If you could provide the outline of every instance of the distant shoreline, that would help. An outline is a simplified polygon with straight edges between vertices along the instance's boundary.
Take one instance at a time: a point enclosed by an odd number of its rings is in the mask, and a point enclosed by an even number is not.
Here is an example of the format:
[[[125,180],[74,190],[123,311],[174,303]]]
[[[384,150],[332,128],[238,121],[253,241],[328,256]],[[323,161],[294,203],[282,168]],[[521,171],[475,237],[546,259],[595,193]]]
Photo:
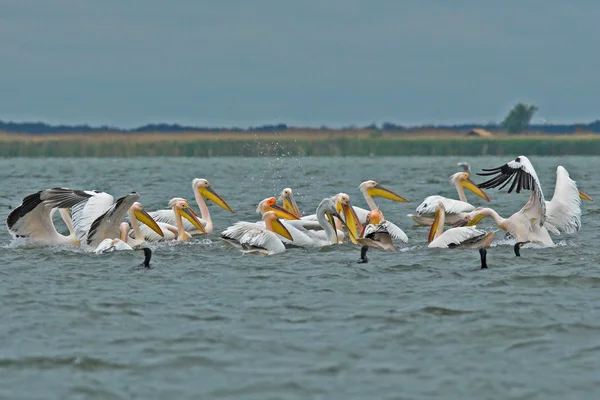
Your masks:
[[[420,129],[395,132],[365,129],[347,130],[289,129],[282,132],[243,132],[231,131],[209,132],[158,132],[128,133],[109,131],[98,133],[69,133],[23,134],[0,132],[0,157],[121,157],[174,156],[197,157],[235,156],[251,157],[272,156],[359,156],[462,155],[466,156],[522,154],[533,155],[600,155],[600,134],[587,132],[561,135],[530,132],[526,134],[511,135],[501,132],[491,132],[491,137],[466,136],[469,131],[430,129]]]

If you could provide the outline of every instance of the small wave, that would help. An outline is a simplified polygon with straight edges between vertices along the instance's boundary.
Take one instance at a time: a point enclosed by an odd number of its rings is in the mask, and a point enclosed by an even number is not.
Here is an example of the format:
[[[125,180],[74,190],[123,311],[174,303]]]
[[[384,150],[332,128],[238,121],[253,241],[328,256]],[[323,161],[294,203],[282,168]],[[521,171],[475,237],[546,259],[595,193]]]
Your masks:
[[[448,316],[468,314],[475,312],[476,311],[470,310],[465,310],[453,309],[444,307],[436,306],[427,306],[417,310],[419,312],[436,315],[441,316]]]
[[[533,339],[531,340],[519,341],[505,348],[505,351],[518,350],[525,348],[544,344],[551,343],[551,341],[547,339]]]
[[[180,313],[175,316],[180,317],[190,320],[195,321],[225,321],[230,319],[226,317],[221,315],[216,314],[208,315],[200,315],[194,314]]]
[[[311,368],[306,371],[308,374],[327,375],[337,375],[344,370],[344,366],[339,363],[334,363],[332,364],[328,364],[316,366]]]
[[[98,358],[70,356],[56,357],[39,356],[37,357],[26,357],[18,359],[0,359],[0,368],[23,368],[46,369],[60,368],[69,366],[86,371],[93,371],[105,369],[123,369],[127,368],[127,365],[106,361]]]

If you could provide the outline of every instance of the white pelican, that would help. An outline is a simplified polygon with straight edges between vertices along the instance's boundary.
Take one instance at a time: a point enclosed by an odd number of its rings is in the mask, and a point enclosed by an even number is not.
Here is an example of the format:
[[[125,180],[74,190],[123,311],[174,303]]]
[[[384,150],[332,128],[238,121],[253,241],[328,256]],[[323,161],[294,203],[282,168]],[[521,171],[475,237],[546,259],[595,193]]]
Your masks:
[[[277,217],[277,214],[273,211],[268,211],[261,217],[265,224],[247,222],[243,221],[238,222],[224,230],[221,234],[221,238],[227,243],[234,247],[240,248],[245,252],[266,255],[271,255],[285,252],[285,246],[277,235],[280,235],[289,240],[293,240],[292,236],[286,228]]]
[[[368,213],[365,225],[359,239],[357,239],[358,244],[377,248],[388,251],[397,251],[393,241],[399,241],[404,243],[408,243],[408,237],[399,227],[389,221],[385,220],[383,213],[379,210],[374,210]]]
[[[458,246],[471,248],[488,247],[491,243],[495,235],[495,231],[491,232],[487,232],[476,228],[476,226],[469,226],[450,228],[444,232],[444,221],[446,213],[444,207],[444,202],[439,202],[436,208],[435,218],[430,230],[428,238],[428,248],[449,248]]]
[[[345,227],[351,234],[348,235],[352,243],[357,244],[356,240],[362,230],[362,225],[359,218],[356,213],[357,207],[352,206],[350,203],[350,196],[345,193],[339,193],[330,198],[335,202],[337,210],[340,216],[341,214],[343,219],[336,217],[335,222],[336,229],[341,231]],[[301,220],[315,223],[317,222],[317,218],[316,214],[301,217]]]
[[[234,212],[224,199],[216,193],[208,180],[201,178],[197,178],[192,181],[192,187],[196,201],[200,211],[201,217],[198,217],[205,230],[199,229],[188,220],[183,221],[185,231],[192,235],[212,233],[214,229],[213,222],[207,205],[205,199],[210,200],[222,208],[234,214]],[[156,221],[168,224],[173,226],[177,225],[175,213],[172,209],[156,210],[149,213]]]
[[[410,202],[408,200],[373,180],[368,180],[363,182],[359,185],[359,189],[363,195],[363,196],[369,207],[369,210],[354,206],[354,209],[362,225],[365,224],[369,211],[378,210],[379,208],[372,197],[379,197],[398,202]]]
[[[317,221],[295,220],[281,220],[282,224],[286,227],[292,237],[292,240],[282,239],[283,243],[292,247],[315,248],[338,244],[344,240],[344,232],[337,230],[333,217],[343,220],[338,213],[335,202],[329,198],[325,198],[320,203],[316,211]],[[270,198],[262,201],[256,210],[262,214],[272,209],[269,206],[274,198]],[[281,213],[277,216],[282,217]]]
[[[104,239],[113,239],[121,237],[121,223],[126,214],[133,207],[130,217],[135,224],[138,220],[153,229],[159,235],[163,234],[162,230],[143,208],[134,206],[140,196],[137,192],[133,192],[117,200],[113,203],[114,197],[108,193],[97,191],[86,191],[90,196],[87,201],[81,202],[72,207],[72,214],[73,222],[77,238],[82,246],[86,249],[95,250]],[[142,239],[138,237],[135,239]]]
[[[189,226],[198,231],[203,232],[205,228],[202,224],[201,220],[193,209],[189,205],[186,199],[180,198],[174,198],[169,201],[169,206],[173,215],[175,216],[175,225],[163,222],[158,222],[159,227],[164,232],[164,236],[159,236],[152,230],[144,226],[139,226],[139,232],[147,241],[170,240],[186,241],[192,238],[191,234],[186,228],[185,222],[189,222]]]
[[[460,200],[456,200],[437,195],[427,197],[416,209],[417,215],[408,214],[417,224],[428,226],[432,224],[434,215],[436,211],[437,204],[443,202],[446,213],[445,224],[454,224],[460,220],[464,214],[472,211],[476,208],[468,203],[466,197],[464,189],[466,188],[485,200],[490,201],[489,197],[469,178],[469,172],[459,172],[450,176],[450,182],[454,184],[458,193]],[[465,164],[464,168],[470,170],[470,166],[466,163],[459,163],[459,165]]]
[[[282,202],[284,210],[285,209],[298,218],[303,217],[296,202],[293,196],[293,192],[291,188],[285,188],[281,193],[279,198]]]
[[[87,200],[92,194],[79,190],[74,190],[63,188],[54,188],[40,191],[25,197],[20,205],[13,210],[8,216],[6,222],[9,233],[15,238],[24,237],[34,245],[79,245],[70,215],[67,209],[79,203]],[[70,233],[66,236],[58,233],[54,225],[52,218],[57,208]]]
[[[519,242],[530,242],[545,245],[554,245],[548,231],[556,234],[565,233],[573,233],[579,230],[581,226],[581,196],[575,181],[571,180],[566,169],[561,166],[557,167],[556,187],[551,201],[546,201],[536,172],[528,158],[524,156],[520,156],[500,167],[491,169],[484,169],[479,175],[488,176],[497,175],[487,181],[478,185],[484,188],[494,188],[500,186],[499,190],[513,181],[508,191],[512,192],[515,188],[518,194],[522,189],[531,190],[531,196],[522,209],[506,219],[501,217],[496,211],[490,208],[477,209],[465,215],[463,221],[470,225],[474,225],[485,217],[492,217],[498,227],[508,232]]]

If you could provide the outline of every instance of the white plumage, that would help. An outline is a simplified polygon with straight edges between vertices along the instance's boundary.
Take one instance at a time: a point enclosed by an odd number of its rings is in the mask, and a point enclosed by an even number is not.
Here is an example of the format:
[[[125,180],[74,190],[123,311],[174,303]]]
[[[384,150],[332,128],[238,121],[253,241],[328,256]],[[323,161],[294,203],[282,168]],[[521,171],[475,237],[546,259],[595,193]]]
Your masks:
[[[429,196],[417,207],[416,211],[419,215],[430,214],[434,214],[437,206],[439,203],[443,204],[447,214],[467,213],[472,211],[476,208],[474,206],[466,202],[458,200],[450,199],[442,196],[436,195],[432,195],[434,196]]]
[[[464,247],[486,247],[490,245],[495,235],[495,231],[489,232],[477,229],[476,226],[462,227],[455,227],[444,231],[444,220],[446,216],[443,203],[439,203],[436,209],[435,218],[431,226],[428,241],[428,247],[433,248],[446,248],[459,246]]]
[[[562,233],[572,234],[580,230],[581,226],[581,201],[576,182],[571,179],[566,169],[558,165],[556,173],[556,184],[553,196],[551,201],[545,203],[546,207],[546,220],[544,226],[552,233],[559,235]]]
[[[488,232],[478,229],[474,225],[469,227],[457,227],[446,230],[438,237],[430,242],[428,246],[430,248],[446,248],[463,245],[472,242],[476,242],[484,238],[488,233]]]
[[[275,233],[268,230],[262,225],[258,223],[253,223],[244,221],[240,221],[227,228],[221,233],[221,237],[231,244],[237,243],[241,249],[248,251],[254,251],[269,255],[281,253],[285,252],[285,247],[280,238]]]
[[[107,238],[101,241],[94,251],[95,254],[102,254],[117,251],[134,250],[130,245],[118,238],[112,239]]]

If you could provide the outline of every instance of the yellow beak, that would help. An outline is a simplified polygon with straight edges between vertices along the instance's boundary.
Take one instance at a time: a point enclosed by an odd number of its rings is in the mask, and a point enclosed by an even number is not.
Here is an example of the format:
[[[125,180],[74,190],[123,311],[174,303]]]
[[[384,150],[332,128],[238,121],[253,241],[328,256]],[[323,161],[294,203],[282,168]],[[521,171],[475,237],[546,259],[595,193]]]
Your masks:
[[[136,210],[135,209],[134,214],[137,220],[147,226],[155,232],[162,237],[164,237],[164,234],[162,230],[157,223],[146,211],[142,209],[143,210]]]
[[[353,208],[349,202],[343,203],[341,205],[345,221],[345,223],[348,233],[350,239],[352,243],[357,244],[357,239],[359,236],[359,234],[362,230],[362,226]]]
[[[273,205],[268,207],[268,210],[275,212],[278,218],[286,219],[291,220],[299,220],[300,218],[289,211],[288,210],[277,205]]]
[[[287,229],[279,219],[274,219],[271,224],[272,224],[273,233],[274,232],[291,241],[293,241],[293,237]]]
[[[469,190],[478,196],[488,201],[490,201],[490,199],[486,193],[474,183],[471,179],[467,177],[466,179],[460,181],[460,185],[464,188]]]
[[[234,214],[234,212],[224,199],[215,192],[209,185],[208,187],[200,187],[198,190],[200,195],[213,202],[224,209]]]
[[[593,199],[589,196],[581,191],[579,191],[579,197],[584,200],[593,201]]]
[[[430,231],[428,237],[428,243],[431,243],[436,237],[436,233],[438,232],[440,219],[441,218],[442,210],[438,208],[435,213],[435,217],[430,229]]]
[[[480,215],[475,216],[472,220],[467,223],[466,226],[474,226],[478,224],[481,220],[485,218],[485,216],[481,214],[478,214]]]
[[[409,200],[386,188],[381,185],[377,184],[376,186],[368,188],[367,191],[368,194],[374,197],[380,197],[394,201],[401,202],[409,202]]]
[[[325,215],[329,223],[333,229],[336,233],[335,238],[335,243],[331,243],[334,244],[338,244],[339,242],[339,240],[337,236],[337,230],[335,222],[331,213],[327,211],[326,210]],[[341,219],[338,213],[337,217]]]
[[[299,218],[301,217],[301,214],[298,206],[293,197],[293,195],[290,195],[283,198],[283,202],[284,208],[292,214]]]
[[[204,233],[207,233],[203,225],[199,222],[199,217],[195,211],[188,206],[187,207],[183,207],[178,209],[179,214],[184,218],[190,222],[193,226],[199,230]]]

